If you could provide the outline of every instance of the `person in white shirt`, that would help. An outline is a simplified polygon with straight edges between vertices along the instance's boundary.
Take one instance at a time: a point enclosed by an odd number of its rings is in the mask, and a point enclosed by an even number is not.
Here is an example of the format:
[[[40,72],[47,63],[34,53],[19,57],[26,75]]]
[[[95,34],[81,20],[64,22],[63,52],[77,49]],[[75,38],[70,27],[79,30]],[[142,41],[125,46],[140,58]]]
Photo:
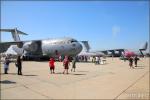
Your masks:
[[[96,64],[99,64],[99,57],[96,56]]]

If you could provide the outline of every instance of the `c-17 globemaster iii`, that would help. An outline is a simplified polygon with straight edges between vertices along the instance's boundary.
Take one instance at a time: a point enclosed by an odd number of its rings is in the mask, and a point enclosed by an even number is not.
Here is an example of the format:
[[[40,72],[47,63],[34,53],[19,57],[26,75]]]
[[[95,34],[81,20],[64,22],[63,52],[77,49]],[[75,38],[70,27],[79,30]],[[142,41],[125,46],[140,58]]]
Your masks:
[[[16,29],[0,29],[1,32],[11,32],[14,40],[14,42],[1,42],[0,45],[0,49],[1,47],[0,53],[7,52],[8,48],[12,47],[13,51],[18,51],[18,49],[22,49],[22,55],[24,55],[26,57],[30,57],[39,58],[44,56],[51,57],[66,56],[64,55],[71,56],[75,56],[80,53],[82,49],[82,45],[75,39],[67,37],[55,39],[51,39],[37,40],[25,41],[21,41],[19,37],[19,34],[28,35],[25,33],[20,31],[15,28]]]

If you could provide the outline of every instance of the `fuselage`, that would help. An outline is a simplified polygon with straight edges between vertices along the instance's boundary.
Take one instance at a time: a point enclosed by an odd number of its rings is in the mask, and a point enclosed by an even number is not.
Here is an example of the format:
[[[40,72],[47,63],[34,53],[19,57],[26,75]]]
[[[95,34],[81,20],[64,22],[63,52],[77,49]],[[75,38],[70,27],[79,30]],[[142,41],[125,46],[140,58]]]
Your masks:
[[[47,39],[39,41],[34,41],[26,42],[23,47],[25,51],[29,54],[29,53],[32,54],[36,54],[37,56],[37,50],[39,53],[39,49],[42,49],[40,50],[42,55],[45,56],[45,55],[48,56],[56,57],[57,56],[63,55],[66,56],[64,55],[71,56],[75,56],[80,53],[82,49],[82,45],[76,40],[72,38],[60,38],[56,39]],[[40,48],[39,46],[40,44]]]
[[[42,43],[42,51],[43,55],[55,56],[59,55],[63,55],[74,56],[81,52],[82,48],[81,44],[76,40],[72,38],[62,38],[60,39],[53,39],[43,40]]]

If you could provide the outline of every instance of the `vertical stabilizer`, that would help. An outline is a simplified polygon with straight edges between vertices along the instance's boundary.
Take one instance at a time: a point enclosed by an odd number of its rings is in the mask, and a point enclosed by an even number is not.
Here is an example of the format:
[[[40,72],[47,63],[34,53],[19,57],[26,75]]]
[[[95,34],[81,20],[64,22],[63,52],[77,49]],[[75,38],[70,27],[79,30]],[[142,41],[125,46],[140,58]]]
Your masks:
[[[86,50],[84,51],[89,52],[90,47],[88,43],[88,41],[81,41],[83,44],[83,50]]]
[[[148,42],[144,42],[146,43],[142,46],[141,50],[147,50],[148,44]]]
[[[20,38],[18,33],[17,32],[17,28],[15,28],[14,31],[10,32],[12,33],[12,38],[13,36],[14,41],[20,41]]]
[[[146,42],[139,50],[142,56],[144,57],[144,55],[142,51],[146,51],[148,47],[148,42]]]

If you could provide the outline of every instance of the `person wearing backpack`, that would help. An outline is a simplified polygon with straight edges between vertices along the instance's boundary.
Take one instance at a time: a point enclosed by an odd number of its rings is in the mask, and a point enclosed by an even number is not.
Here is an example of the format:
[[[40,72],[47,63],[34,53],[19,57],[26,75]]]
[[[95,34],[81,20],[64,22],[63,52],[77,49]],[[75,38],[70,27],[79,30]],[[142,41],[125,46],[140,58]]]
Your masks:
[[[68,57],[66,55],[64,60],[63,61],[64,70],[63,73],[64,75],[66,71],[66,74],[68,74],[68,71],[70,63]]]

